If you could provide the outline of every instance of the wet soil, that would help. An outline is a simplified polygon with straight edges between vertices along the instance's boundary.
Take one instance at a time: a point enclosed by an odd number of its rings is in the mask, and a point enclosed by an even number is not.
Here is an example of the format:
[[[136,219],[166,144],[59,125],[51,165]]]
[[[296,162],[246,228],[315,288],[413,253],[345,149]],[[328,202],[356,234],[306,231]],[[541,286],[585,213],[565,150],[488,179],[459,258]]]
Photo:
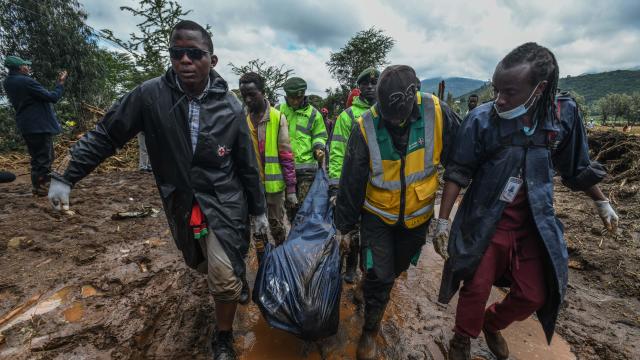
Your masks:
[[[93,174],[76,186],[72,193],[72,215],[53,212],[45,199],[31,197],[28,175],[23,175],[14,183],[0,185],[0,359],[6,359],[187,359],[211,359],[209,340],[215,322],[213,303],[203,276],[185,266],[171,238],[152,175],[135,171]],[[600,232],[602,227],[590,204],[583,195],[569,193],[558,186],[557,212],[565,223],[572,263],[567,301],[561,313],[557,334],[550,347],[546,345],[539,324],[534,318],[515,324],[504,332],[510,344],[513,359],[640,359],[639,247],[637,198],[618,198],[622,231],[616,238]],[[442,262],[427,243],[417,267],[413,267],[397,281],[378,341],[385,359],[445,359],[456,304],[443,305],[436,302]],[[266,325],[255,305],[241,306],[236,318],[235,341],[241,359],[353,359],[362,321],[362,306],[353,304],[355,286],[345,286],[341,303],[341,324],[337,335],[316,343],[305,342]],[[158,216],[117,221],[110,218],[113,213],[141,208],[144,204],[160,210]],[[480,338],[472,342],[474,359],[494,359]],[[255,259],[252,252],[248,259],[251,279],[255,272]],[[498,300],[505,292],[495,288],[493,298]]]

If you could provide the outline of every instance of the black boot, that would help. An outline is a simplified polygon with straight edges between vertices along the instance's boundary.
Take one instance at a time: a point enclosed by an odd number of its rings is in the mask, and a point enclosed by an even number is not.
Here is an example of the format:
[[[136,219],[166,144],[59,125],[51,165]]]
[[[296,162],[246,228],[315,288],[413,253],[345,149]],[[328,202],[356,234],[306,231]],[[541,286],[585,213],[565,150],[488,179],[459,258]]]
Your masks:
[[[380,325],[385,309],[386,308],[372,308],[365,305],[365,320],[361,336],[359,340],[356,355],[357,360],[373,360],[378,358],[378,354],[376,341],[375,341],[380,329]]]
[[[450,360],[470,360],[470,338],[466,336],[460,335],[456,333],[450,341],[449,346],[450,344],[448,358]]]
[[[358,252],[350,251],[346,258],[346,267],[343,279],[346,283],[351,284],[355,282],[356,278],[356,274],[358,259]]]
[[[506,360],[509,356],[509,352],[508,345],[506,341],[499,331],[495,332],[490,331],[483,327],[483,332],[485,340],[491,352],[495,355],[498,360]]]
[[[358,344],[356,356],[357,360],[373,360],[377,359],[377,349],[376,338],[380,329],[371,330],[367,330],[363,329]]]
[[[237,356],[236,355],[233,344],[233,336],[232,331],[215,331],[214,338],[212,343],[213,355],[213,360],[236,360]]]

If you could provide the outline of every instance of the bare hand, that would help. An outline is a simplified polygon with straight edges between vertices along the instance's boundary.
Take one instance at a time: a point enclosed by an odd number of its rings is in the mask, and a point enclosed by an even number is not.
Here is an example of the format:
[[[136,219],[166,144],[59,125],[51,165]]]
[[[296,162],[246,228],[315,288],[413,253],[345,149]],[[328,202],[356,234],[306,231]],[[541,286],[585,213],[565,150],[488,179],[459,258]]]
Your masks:
[[[323,149],[316,149],[314,152],[315,157],[319,164],[322,164],[325,156],[325,153]]]
[[[65,70],[64,70],[59,73],[59,74],[57,82],[62,85],[64,85],[65,82],[68,75],[68,72]]]

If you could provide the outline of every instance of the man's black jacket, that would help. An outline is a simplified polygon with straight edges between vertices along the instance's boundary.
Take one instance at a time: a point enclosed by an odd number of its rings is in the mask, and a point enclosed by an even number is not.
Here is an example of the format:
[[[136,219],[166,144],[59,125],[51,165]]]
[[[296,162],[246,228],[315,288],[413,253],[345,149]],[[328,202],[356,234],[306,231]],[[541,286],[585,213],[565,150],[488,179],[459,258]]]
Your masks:
[[[175,73],[170,68],[165,75],[145,82],[124,97],[111,108],[100,123],[75,144],[71,151],[72,159],[64,175],[65,180],[75,183],[84,177],[106,158],[112,155],[140,131],[144,131],[147,149],[170,228],[177,246],[182,251],[187,265],[194,268],[205,259],[189,225],[192,206],[195,199],[201,207],[209,226],[221,243],[232,262],[237,275],[244,275],[245,268],[243,259],[247,252],[249,243],[248,214],[259,215],[265,212],[266,206],[255,153],[243,109],[239,101],[228,89],[227,83],[213,69],[210,74],[210,87],[200,106],[200,120],[198,140],[194,155],[189,134],[188,113],[188,98],[177,86]]]

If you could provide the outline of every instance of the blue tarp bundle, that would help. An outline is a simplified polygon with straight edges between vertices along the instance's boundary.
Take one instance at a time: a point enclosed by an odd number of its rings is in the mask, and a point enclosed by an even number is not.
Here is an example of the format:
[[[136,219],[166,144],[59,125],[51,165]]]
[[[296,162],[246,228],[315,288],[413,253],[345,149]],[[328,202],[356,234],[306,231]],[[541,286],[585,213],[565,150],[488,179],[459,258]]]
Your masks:
[[[329,205],[328,192],[328,181],[324,171],[319,170],[304,202],[298,212],[286,241],[280,246],[276,248],[269,244],[266,248],[263,260],[258,271],[254,287],[253,298],[270,326],[290,332],[306,340],[313,340],[333,335],[337,332],[339,321],[339,309],[342,284],[340,275],[341,263],[339,248],[335,235],[336,230],[333,224],[333,208]]]

